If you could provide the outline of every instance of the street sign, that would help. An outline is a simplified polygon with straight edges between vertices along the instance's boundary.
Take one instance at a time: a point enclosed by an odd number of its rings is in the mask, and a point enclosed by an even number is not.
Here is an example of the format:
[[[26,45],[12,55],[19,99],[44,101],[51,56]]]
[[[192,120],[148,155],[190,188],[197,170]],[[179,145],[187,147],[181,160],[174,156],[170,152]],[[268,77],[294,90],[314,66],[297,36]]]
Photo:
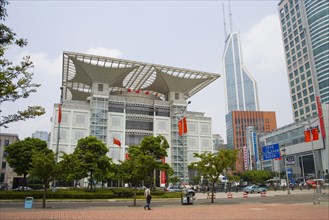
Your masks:
[[[272,144],[274,145],[270,145],[262,147],[263,160],[268,160],[278,158],[280,158],[280,152],[279,145],[277,144]]]

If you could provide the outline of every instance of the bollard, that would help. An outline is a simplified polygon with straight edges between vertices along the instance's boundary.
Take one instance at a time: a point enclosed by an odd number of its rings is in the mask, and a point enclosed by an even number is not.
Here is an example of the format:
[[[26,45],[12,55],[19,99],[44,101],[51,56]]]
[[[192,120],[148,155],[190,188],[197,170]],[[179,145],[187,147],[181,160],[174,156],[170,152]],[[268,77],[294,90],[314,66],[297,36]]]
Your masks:
[[[243,193],[243,198],[248,198],[248,193],[246,192]]]
[[[231,192],[230,191],[227,195],[227,198],[233,198],[233,196]]]
[[[266,191],[262,191],[264,192],[261,192],[261,197],[266,197]]]

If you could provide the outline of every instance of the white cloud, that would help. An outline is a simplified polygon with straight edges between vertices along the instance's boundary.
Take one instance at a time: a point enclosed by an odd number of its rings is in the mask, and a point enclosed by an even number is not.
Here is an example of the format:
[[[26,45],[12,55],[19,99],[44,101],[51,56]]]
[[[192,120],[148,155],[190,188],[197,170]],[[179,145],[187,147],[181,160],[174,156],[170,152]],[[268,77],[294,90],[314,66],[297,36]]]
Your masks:
[[[278,15],[268,15],[257,24],[254,26],[247,32],[241,34],[241,38],[243,51],[244,59],[247,65],[246,66],[252,65],[255,70],[261,72],[264,74],[276,75],[279,70],[283,70],[280,68],[284,65],[284,57],[282,40],[279,19]]]
[[[275,111],[277,120],[278,127],[288,124],[292,122],[292,113],[289,92],[289,88],[282,39],[278,15],[268,15],[261,20],[248,31],[241,34],[241,44],[244,62],[244,64],[248,70],[255,79],[257,81],[260,106],[260,111]]]

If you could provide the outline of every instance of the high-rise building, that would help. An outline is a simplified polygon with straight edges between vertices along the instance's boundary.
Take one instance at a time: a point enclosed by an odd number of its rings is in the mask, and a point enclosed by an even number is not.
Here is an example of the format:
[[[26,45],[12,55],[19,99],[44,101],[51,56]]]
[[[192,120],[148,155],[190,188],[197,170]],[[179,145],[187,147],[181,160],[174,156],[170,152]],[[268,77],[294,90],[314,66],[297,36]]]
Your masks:
[[[165,137],[170,145],[166,161],[174,170],[174,175],[180,178],[182,182],[188,182],[188,163],[195,161],[194,153],[212,152],[212,123],[211,118],[205,117],[204,113],[187,111],[188,99],[218,78],[219,74],[210,73],[180,68],[113,58],[68,52],[63,53],[63,69],[61,107],[59,112],[59,105],[55,103],[52,124],[50,146],[54,151],[72,153],[76,146],[78,140],[90,135],[94,136],[105,143],[109,150],[108,156],[112,158],[114,162],[124,160],[128,149],[130,145],[139,145],[144,136],[155,135],[161,135]],[[178,122],[182,117],[187,117],[187,134],[179,135]],[[60,111],[62,117],[57,117]],[[160,181],[160,185],[166,184]]]
[[[33,133],[32,134],[32,138],[36,138],[46,141],[48,144],[49,140],[49,133],[45,131],[37,131]]]
[[[226,109],[227,113],[226,118],[226,131],[227,145],[228,149],[234,149],[242,146],[234,144],[238,143],[235,141],[241,137],[232,132],[236,129],[232,123],[231,118],[231,113],[235,111],[259,111],[258,103],[257,86],[256,82],[243,64],[242,54],[241,49],[240,42],[240,38],[238,32],[233,32],[228,35],[226,40],[223,58],[224,74],[224,83],[226,103]],[[241,141],[245,143],[245,140]]]
[[[286,61],[287,71],[289,82],[292,107],[294,118],[296,122],[317,116],[320,103],[329,103],[329,34],[329,0],[281,0],[278,5],[281,23],[282,37],[284,44],[284,49]]]
[[[241,49],[240,42],[240,38],[238,32],[234,32],[229,34],[226,40],[223,58],[224,74],[224,83],[226,103],[226,113],[229,113],[233,111],[258,111],[259,109],[258,103],[257,86],[256,82],[243,64],[242,54]]]
[[[256,168],[257,151],[258,147],[251,147],[253,144],[257,144],[252,137],[251,143],[247,143],[249,136],[254,137],[258,133],[269,132],[277,128],[276,121],[276,116],[275,112],[255,111],[234,111],[226,115],[226,120],[228,140],[232,140],[232,142],[228,142],[226,145],[232,149],[239,149],[238,159],[236,164],[236,168],[237,172],[241,172],[244,170],[250,170],[249,166],[253,164],[255,170]],[[254,152],[253,148],[257,148]],[[254,161],[250,160],[252,157]],[[254,127],[251,129],[248,127]]]
[[[6,160],[7,153],[5,151],[5,147],[9,146],[9,145],[19,141],[18,134],[0,133],[0,162],[1,166],[0,179],[0,185],[4,186],[8,189],[10,189],[18,187],[21,181],[22,177],[18,177],[17,175],[9,165],[7,161]]]
[[[224,140],[220,134],[213,134],[213,149],[214,153],[216,153],[221,150],[226,149],[226,144],[224,144]]]

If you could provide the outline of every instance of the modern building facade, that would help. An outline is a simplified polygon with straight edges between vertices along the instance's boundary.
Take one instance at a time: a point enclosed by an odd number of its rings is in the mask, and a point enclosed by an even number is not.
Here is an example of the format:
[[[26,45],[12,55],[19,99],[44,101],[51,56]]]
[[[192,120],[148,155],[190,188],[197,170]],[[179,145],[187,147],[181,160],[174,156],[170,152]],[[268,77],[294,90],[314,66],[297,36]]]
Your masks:
[[[275,112],[255,111],[234,111],[226,115],[227,134],[228,136],[227,140],[233,140],[227,143],[227,147],[230,149],[239,149],[238,159],[236,164],[236,168],[237,172],[242,172],[250,169],[250,160],[253,151],[248,151],[248,148],[253,144],[247,143],[247,137],[252,133],[258,133],[269,132],[277,128],[276,120],[276,116]],[[253,164],[257,164],[255,160],[252,160]],[[251,131],[249,127],[253,127]],[[257,157],[252,157],[255,159]]]
[[[319,104],[329,103],[329,34],[329,1],[323,0],[281,0],[278,5],[281,23],[282,37],[284,44],[285,57],[290,88],[290,92],[293,114],[296,122],[315,117],[318,113]]]
[[[7,189],[11,189],[17,187],[18,187],[19,182],[16,174],[6,161],[6,157],[7,155],[5,151],[5,147],[10,145],[17,141],[19,141],[18,135],[16,134],[0,133],[0,160],[1,166],[0,181],[0,185],[3,185],[7,187]]]
[[[227,145],[224,142],[224,140],[220,134],[213,134],[213,149],[214,153],[215,153],[223,149],[226,149]]]
[[[284,159],[286,162],[290,171],[290,181],[306,182],[306,180],[315,178],[315,167],[317,168],[318,178],[324,178],[328,177],[329,163],[329,153],[327,145],[329,139],[328,134],[323,133],[329,129],[328,123],[326,123],[325,131],[321,129],[319,118],[315,117],[301,122],[298,124],[294,123],[283,127],[271,132],[265,133],[259,135],[259,146],[260,148],[274,144],[278,144],[281,150],[285,148],[285,157],[280,160],[264,160],[261,156],[261,163],[262,169],[275,172],[285,172],[284,163]],[[319,139],[309,142],[305,142],[304,131],[310,127],[318,128],[319,132]],[[325,113],[324,118],[325,121],[329,121],[329,105],[325,104],[323,107]]]
[[[226,113],[229,113],[233,111],[259,111],[258,101],[257,86],[256,82],[251,75],[247,70],[243,63],[241,48],[240,43],[240,38],[238,32],[234,32],[229,34],[226,40],[223,58],[224,74],[224,84],[226,103]]]
[[[256,123],[264,118],[257,117],[264,112],[258,112],[259,108],[257,88],[256,82],[243,64],[242,51],[240,41],[239,33],[231,31],[231,32],[226,39],[223,57],[224,75],[224,83],[226,103],[226,127],[227,149],[241,149],[239,156],[239,160],[237,163],[237,167],[239,171],[247,170],[251,168],[248,164],[252,164],[251,159],[253,151],[250,151],[249,146],[246,146],[247,140],[246,138],[248,137],[246,127],[255,125],[257,128],[256,130],[264,130],[264,124],[260,125]],[[235,116],[243,121],[247,119],[248,123],[242,126],[235,121]],[[249,121],[251,114],[255,121]],[[245,154],[249,152],[249,155]],[[275,113],[274,118],[275,120]]]
[[[32,138],[36,138],[46,141],[48,144],[49,140],[49,133],[45,131],[37,131],[33,133],[32,134]]]
[[[173,168],[176,176],[180,178],[182,182],[188,182],[188,173],[187,164],[194,161],[194,152],[201,153],[207,151],[212,152],[212,127],[211,118],[205,117],[204,113],[187,111],[188,100],[196,93],[221,76],[217,74],[186,69],[113,58],[68,52],[63,53],[63,69],[61,103],[61,124],[58,123],[58,110],[59,104],[54,105],[50,146],[54,151],[72,153],[79,139],[91,135],[96,137],[107,145],[109,149],[108,156],[112,158],[114,162],[125,159],[126,152],[130,145],[139,144],[143,137],[151,135],[163,135],[170,144],[166,160]],[[178,121],[184,117],[187,117],[188,133],[181,136],[178,133]],[[114,138],[120,141],[121,147],[113,143]]]

